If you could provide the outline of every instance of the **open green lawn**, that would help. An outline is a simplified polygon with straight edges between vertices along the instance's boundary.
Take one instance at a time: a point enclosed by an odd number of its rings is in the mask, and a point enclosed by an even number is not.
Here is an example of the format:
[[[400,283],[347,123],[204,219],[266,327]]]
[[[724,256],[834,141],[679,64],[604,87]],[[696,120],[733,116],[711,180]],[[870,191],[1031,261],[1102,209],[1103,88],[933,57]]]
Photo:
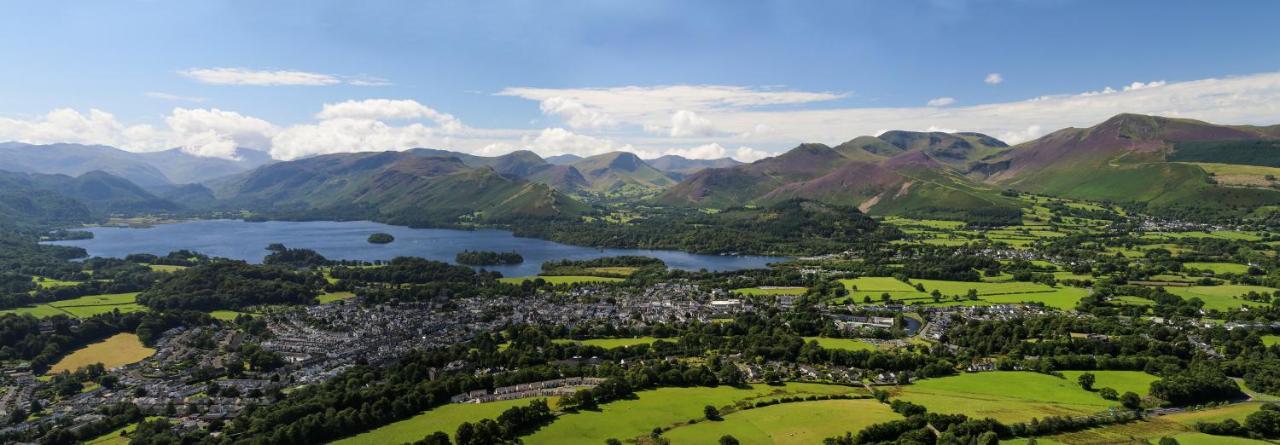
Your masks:
[[[816,341],[822,348],[829,349],[840,349],[852,351],[864,350],[869,351],[873,351],[878,349],[876,345],[857,339],[817,337],[804,337],[805,342]]]
[[[355,294],[351,292],[326,292],[318,297],[319,303],[324,304],[332,303],[336,301],[347,300],[355,297]]]
[[[952,229],[957,229],[964,226],[965,223],[961,221],[937,220],[927,220],[906,218],[902,217],[891,216],[884,218],[883,222],[901,227],[920,227],[943,230]]]
[[[730,406],[743,401],[753,403],[760,400],[767,400],[796,395],[865,394],[865,389],[844,386],[803,383],[789,383],[781,386],[754,385],[749,388],[717,387],[666,388],[637,392],[634,399],[616,401],[602,405],[598,411],[584,411],[563,416],[524,439],[524,443],[532,445],[548,444],[552,445],[577,444],[599,445],[610,438],[625,440],[648,434],[653,428],[670,426],[693,419],[703,418],[703,406],[710,405],[720,407]]]
[[[981,372],[941,378],[922,380],[900,388],[897,397],[924,406],[934,412],[966,415],[979,418],[988,417],[1007,423],[1027,421],[1031,419],[1057,415],[1080,415],[1096,413],[1117,405],[1092,392],[1082,390],[1074,380],[1030,372]]]
[[[1130,391],[1140,395],[1146,395],[1152,382],[1156,381],[1158,377],[1139,371],[1061,371],[1069,382],[1077,382],[1078,376],[1087,372],[1093,373],[1095,377],[1094,390],[1109,387],[1114,389],[1121,394]]]
[[[64,357],[49,369],[49,374],[54,374],[64,371],[74,371],[81,367],[96,363],[101,363],[110,369],[140,361],[154,354],[155,350],[144,346],[134,333],[120,333],[100,342],[91,344],[83,348],[79,349]]]
[[[1263,306],[1263,303],[1253,302],[1241,299],[1236,297],[1251,291],[1267,294],[1271,294],[1278,290],[1269,287],[1246,285],[1219,285],[1212,286],[1166,287],[1167,292],[1186,298],[1198,297],[1205,302],[1204,309],[1228,310],[1247,305],[1252,306]]]
[[[736,412],[725,415],[722,421],[703,421],[695,424],[679,426],[663,434],[673,444],[714,444],[725,434],[732,435],[743,444],[816,444],[828,437],[839,436],[847,432],[856,432],[871,424],[902,419],[887,406],[873,399],[829,400],[789,403]]]
[[[1248,270],[1248,266],[1243,264],[1212,262],[1189,262],[1184,264],[1185,267],[1211,271],[1217,274],[1229,273],[1236,274],[1245,274]]]
[[[1111,302],[1124,305],[1145,306],[1151,306],[1155,304],[1155,302],[1151,300],[1135,296],[1116,296],[1109,299]]]
[[[873,302],[879,302],[882,294],[887,293],[895,300],[902,300],[908,304],[935,304],[930,293],[936,289],[943,295],[942,305],[974,305],[1013,304],[1029,302],[1039,302],[1051,307],[1062,309],[1074,308],[1078,301],[1087,294],[1087,290],[1066,286],[1051,287],[1043,284],[1024,282],[968,282],[941,280],[914,279],[910,285],[889,277],[863,277],[850,280],[840,280],[851,290],[849,297],[856,303],[864,302],[864,297],[870,297]],[[955,295],[965,296],[970,288],[977,291],[980,300],[975,301],[964,299],[955,302],[951,297]],[[912,284],[921,284],[926,288],[924,292],[913,289]],[[853,286],[857,286],[857,290],[853,292]]]
[[[357,435],[333,442],[333,445],[382,444],[412,443],[436,431],[443,431],[452,437],[460,424],[467,422],[474,422],[485,419],[496,419],[503,411],[516,406],[524,406],[534,399],[530,398],[483,403],[449,404],[424,412],[408,419],[392,423]],[[554,398],[547,401],[554,408]]]
[[[93,295],[38,305],[0,311],[0,314],[8,313],[29,314],[40,318],[61,315],[82,318],[118,310],[122,312],[131,312],[146,311],[145,307],[135,303],[137,293],[123,293],[117,294]]]
[[[1218,422],[1228,419],[1234,419],[1242,423],[1247,415],[1258,409],[1261,403],[1242,403],[1201,410],[1176,413],[1125,424],[1113,425],[1051,436],[1047,438],[1037,438],[1037,442],[1043,444],[1059,443],[1066,444],[1113,444],[1142,443],[1143,440],[1155,443],[1162,437],[1173,437],[1182,445],[1200,445],[1223,444],[1227,445],[1264,444],[1268,442],[1244,438],[1225,436],[1215,436],[1197,432],[1194,425],[1198,422]],[[1001,442],[1012,444],[1027,444],[1025,439]]]
[[[746,295],[803,295],[807,289],[803,287],[767,287],[763,288],[759,287],[751,287],[749,288],[743,288],[733,289],[731,292]]]
[[[526,277],[500,278],[499,281],[514,284],[519,284],[523,282],[541,278],[545,281],[552,284],[568,284],[585,283],[608,282],[619,282],[625,280],[621,278],[607,277],[583,276],[530,276]]]
[[[31,278],[38,288],[54,288],[74,286],[82,283],[79,281],[69,281],[37,276]]]
[[[1280,343],[1280,335],[1264,335],[1261,339],[1264,345],[1269,347]]]
[[[597,346],[607,349],[644,344],[650,344],[660,339],[652,337],[638,337],[634,338],[609,338],[580,340],[562,339],[552,340],[557,343],[575,343],[590,346]],[[675,339],[663,339],[674,343]]]
[[[225,321],[233,321],[238,316],[246,313],[236,311],[228,310],[216,310],[208,312],[213,318]]]
[[[152,271],[163,272],[174,272],[188,268],[187,266],[173,265],[165,265],[149,264],[147,265]]]
[[[1257,232],[1223,231],[1203,232],[1150,232],[1142,234],[1140,238],[1155,240],[1190,238],[1212,238],[1228,240],[1234,240],[1257,241],[1262,238]]]

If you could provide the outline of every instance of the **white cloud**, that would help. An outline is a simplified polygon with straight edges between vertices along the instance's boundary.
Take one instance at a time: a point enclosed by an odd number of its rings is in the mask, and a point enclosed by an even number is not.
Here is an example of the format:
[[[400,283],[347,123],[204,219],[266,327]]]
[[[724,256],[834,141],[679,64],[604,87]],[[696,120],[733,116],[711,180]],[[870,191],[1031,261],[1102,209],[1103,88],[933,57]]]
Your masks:
[[[151,98],[163,100],[183,102],[200,103],[204,102],[206,99],[202,97],[184,96],[161,92],[146,92],[144,95]]]
[[[927,103],[927,106],[934,107],[944,107],[956,103],[956,99],[949,97],[940,97],[929,100]]]
[[[984,82],[990,85],[996,85],[1000,84],[1004,82],[1003,76],[999,73],[990,73],[984,78]]]
[[[540,108],[543,114],[561,117],[571,128],[601,128],[613,126],[618,123],[605,113],[598,110],[589,108],[581,103],[569,98],[555,96],[541,101]]]
[[[730,157],[736,160],[744,162],[752,162],[772,155],[772,153],[744,146],[740,146],[735,150],[729,150],[717,143],[711,143],[694,147],[684,148],[674,148],[668,149],[660,153],[652,154],[646,157],[655,158],[664,155],[676,155],[691,159],[716,159]]]
[[[1143,89],[1150,88],[1156,88],[1164,86],[1166,82],[1162,80],[1160,81],[1154,81],[1145,83],[1138,81],[1136,81],[1127,86],[1123,87],[1123,91],[1130,91]]]
[[[387,120],[429,119],[435,122],[446,132],[457,132],[463,130],[463,124],[457,118],[450,114],[440,112],[413,100],[367,99],[365,100],[351,100],[334,104],[324,104],[322,111],[315,116],[320,120],[341,119]]]
[[[13,140],[32,144],[75,143],[110,145],[133,151],[156,151],[177,147],[199,156],[235,158],[235,147],[267,149],[272,134],[277,131],[276,127],[266,121],[216,109],[194,110],[175,108],[165,120],[167,127],[162,129],[147,125],[126,126],[109,113],[92,108],[86,115],[72,109],[59,109],[37,118],[24,120],[20,119],[0,118],[0,140]]]
[[[259,86],[322,86],[342,84],[357,86],[382,86],[393,85],[389,80],[382,78],[362,75],[356,76],[340,76],[328,74],[294,70],[258,70],[246,68],[230,67],[219,67],[215,68],[195,68],[179,71],[179,74],[202,83],[217,85]]]
[[[172,144],[182,148],[186,152],[200,156],[226,158],[231,159],[236,157],[237,147],[268,151],[271,147],[271,137],[279,131],[276,126],[264,120],[218,109],[191,109],[175,108],[165,121],[172,133]]]
[[[711,121],[703,117],[692,111],[686,110],[680,110],[672,114],[669,136],[676,137],[711,136],[715,134],[716,130]]]
[[[545,128],[535,137],[524,137],[520,143],[524,148],[534,151],[543,156],[552,156],[564,154],[573,154],[585,157],[616,151],[627,151],[636,152],[635,148],[628,144],[620,144],[611,140],[578,134],[562,128]]]

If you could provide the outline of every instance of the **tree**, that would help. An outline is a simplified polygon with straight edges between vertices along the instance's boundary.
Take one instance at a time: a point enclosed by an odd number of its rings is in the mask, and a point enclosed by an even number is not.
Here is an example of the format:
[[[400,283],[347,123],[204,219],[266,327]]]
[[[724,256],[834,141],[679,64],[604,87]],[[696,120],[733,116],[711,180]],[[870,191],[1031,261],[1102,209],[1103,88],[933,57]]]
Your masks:
[[[1123,407],[1128,409],[1135,410],[1141,408],[1141,399],[1139,395],[1131,391],[1127,392],[1120,396],[1120,401]]]
[[[998,445],[999,441],[998,435],[993,431],[986,431],[979,435],[976,442],[977,445]]]
[[[1179,445],[1179,442],[1175,439],[1171,437],[1161,437],[1158,443],[1160,445]]]
[[[719,438],[719,445],[739,445],[740,442],[734,437],[731,435],[724,435]]]
[[[711,420],[721,420],[720,414],[717,408],[711,405],[706,405],[704,408],[704,415],[706,419]]]
[[[1078,377],[1078,383],[1084,390],[1088,391],[1092,391],[1096,378],[1094,374],[1085,372]]]
[[[1246,417],[1245,426],[1252,433],[1268,438],[1280,437],[1280,412],[1273,410],[1263,409],[1253,413]]]
[[[1099,390],[1099,395],[1103,398],[1107,400],[1116,400],[1120,397],[1118,393],[1115,389],[1108,387],[1104,387]]]

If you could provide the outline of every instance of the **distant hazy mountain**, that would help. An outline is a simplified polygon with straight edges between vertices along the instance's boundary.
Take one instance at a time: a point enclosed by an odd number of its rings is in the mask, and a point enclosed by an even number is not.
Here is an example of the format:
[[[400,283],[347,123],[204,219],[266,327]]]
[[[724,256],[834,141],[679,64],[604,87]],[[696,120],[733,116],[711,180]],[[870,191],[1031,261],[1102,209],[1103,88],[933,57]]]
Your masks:
[[[590,184],[591,191],[618,194],[641,194],[664,189],[675,184],[677,180],[648,164],[632,153],[626,152],[612,152],[582,159],[572,164]]]
[[[335,218],[368,218],[394,223],[416,225],[457,224],[463,218],[498,221],[532,217],[545,218],[572,216],[582,211],[583,205],[546,185],[506,176],[487,166],[470,166],[458,157],[430,150],[412,150],[403,152],[372,152],[328,155],[272,164],[211,183],[214,193],[223,205],[253,209],[275,214]],[[518,164],[518,154],[511,164]],[[474,156],[469,161],[480,162]],[[490,157],[485,162],[496,162]]]
[[[230,160],[195,156],[177,149],[151,153],[136,153],[100,145],[62,144],[36,145],[10,142],[0,144],[0,169],[29,173],[58,174],[77,176],[93,171],[102,171],[120,177],[147,188],[172,184],[201,182],[218,177],[250,170],[271,161],[270,156],[264,152],[246,149],[237,150],[241,160]]]
[[[546,162],[557,165],[568,165],[583,159],[582,157],[577,155],[571,154],[564,154],[560,155],[552,156],[545,158]]]
[[[88,222],[91,218],[119,214],[172,212],[183,209],[180,205],[153,195],[130,181],[101,171],[92,171],[76,177],[64,175],[34,174],[0,171],[0,219],[29,222],[33,221],[62,224]]]
[[[729,157],[714,159],[691,159],[676,155],[666,155],[658,158],[646,160],[645,162],[657,169],[664,172],[681,176],[692,174],[707,168],[726,168],[743,164]]]

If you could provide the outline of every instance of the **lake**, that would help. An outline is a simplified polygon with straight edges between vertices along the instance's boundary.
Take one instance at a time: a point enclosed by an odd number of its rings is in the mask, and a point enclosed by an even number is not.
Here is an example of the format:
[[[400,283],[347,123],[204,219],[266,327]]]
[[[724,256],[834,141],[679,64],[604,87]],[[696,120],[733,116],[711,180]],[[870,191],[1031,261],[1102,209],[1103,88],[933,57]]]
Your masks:
[[[281,243],[290,248],[310,248],[331,259],[364,260],[387,260],[400,256],[413,256],[453,263],[456,254],[464,250],[515,251],[525,258],[521,265],[484,267],[510,277],[536,275],[544,261],[566,259],[587,259],[607,256],[636,255],[660,258],[672,269],[724,271],[767,267],[768,263],[786,260],[778,257],[702,255],[663,250],[597,248],[569,245],[538,239],[514,237],[510,231],[484,230],[418,229],[363,221],[340,222],[324,221],[292,222],[287,221],[247,222],[239,220],[201,220],[159,225],[147,228],[97,227],[83,229],[94,234],[94,239],[58,241],[49,244],[83,247],[90,256],[120,258],[133,253],[164,255],[172,251],[186,249],[208,255],[259,263],[267,253],[265,247],[272,243]],[[368,235],[377,232],[391,233],[396,240],[389,244],[372,244],[367,242]]]

